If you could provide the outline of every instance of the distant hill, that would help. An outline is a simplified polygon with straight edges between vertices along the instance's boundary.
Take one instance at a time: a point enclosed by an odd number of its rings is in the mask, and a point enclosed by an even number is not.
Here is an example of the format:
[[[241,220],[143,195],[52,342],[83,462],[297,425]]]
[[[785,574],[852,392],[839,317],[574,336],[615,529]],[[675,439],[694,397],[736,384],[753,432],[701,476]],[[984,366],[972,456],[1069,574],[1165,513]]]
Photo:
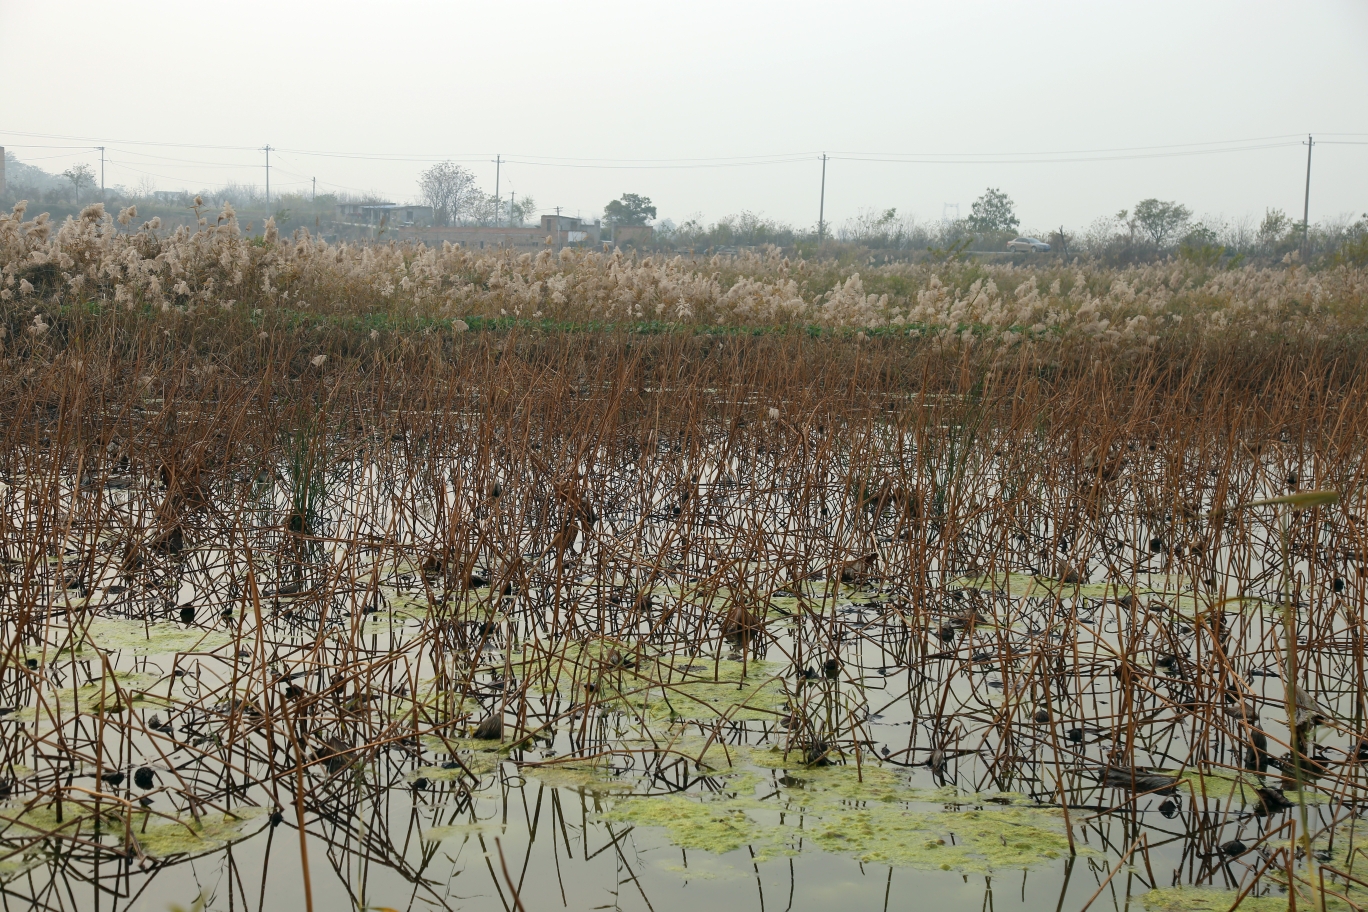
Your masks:
[[[58,175],[52,174],[36,166],[20,162],[13,152],[7,149],[5,153],[5,173],[7,188],[10,195],[22,188],[31,188],[45,191],[65,188],[69,185],[66,179]]]

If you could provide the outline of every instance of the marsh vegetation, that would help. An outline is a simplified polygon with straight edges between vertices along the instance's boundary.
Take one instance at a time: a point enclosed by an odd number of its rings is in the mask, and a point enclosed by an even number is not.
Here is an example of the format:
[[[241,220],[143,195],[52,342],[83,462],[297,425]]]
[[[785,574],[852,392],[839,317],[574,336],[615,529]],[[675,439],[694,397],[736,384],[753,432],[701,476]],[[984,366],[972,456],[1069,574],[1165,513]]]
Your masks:
[[[958,262],[839,275],[833,265],[751,255],[698,265],[609,254],[479,255],[455,248],[329,247],[307,237],[243,236],[231,218],[168,236],[93,212],[56,229],[40,220],[0,222],[4,277],[0,452],[0,892],[11,907],[147,909],[202,900],[215,908],[681,908],[714,901],[733,908],[906,907],[908,895],[1021,908],[1359,908],[1365,898],[1359,796],[1368,784],[1365,642],[1363,275],[1353,270],[1062,269],[1052,273]]]

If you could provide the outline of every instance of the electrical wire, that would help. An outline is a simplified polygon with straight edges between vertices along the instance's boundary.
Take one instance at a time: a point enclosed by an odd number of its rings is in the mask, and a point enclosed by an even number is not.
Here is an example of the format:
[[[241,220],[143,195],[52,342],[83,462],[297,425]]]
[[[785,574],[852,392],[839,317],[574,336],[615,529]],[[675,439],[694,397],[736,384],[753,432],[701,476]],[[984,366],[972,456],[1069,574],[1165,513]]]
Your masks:
[[[1302,145],[1299,140],[1234,147],[1178,150],[1174,151],[1127,154],[1076,155],[1067,157],[1016,157],[988,158],[908,157],[880,157],[856,154],[832,154],[827,157],[834,160],[914,164],[1056,164],[1172,158],[1254,151]]]
[[[987,152],[885,152],[839,151],[827,155],[838,160],[917,164],[1048,164],[1131,160],[1244,152],[1278,148],[1302,143],[1299,133],[1186,143],[1045,151]],[[515,153],[503,159],[506,163],[540,167],[622,170],[710,169],[777,165],[807,162],[819,159],[819,152],[789,152],[760,155],[658,158],[608,158],[553,156]],[[363,161],[486,163],[494,153],[434,154],[339,151],[285,147],[271,151],[295,155]],[[262,147],[133,140],[104,140],[104,145],[261,152]],[[199,167],[247,167],[251,165],[158,156],[125,148],[123,152],[170,162],[179,161]],[[87,137],[5,130],[2,135],[101,142]],[[1319,140],[1327,144],[1361,144],[1350,140]],[[1361,136],[1366,134],[1347,133],[1326,136]]]
[[[1245,153],[1306,145],[1301,133],[1170,144],[1126,146],[1031,152],[879,152],[841,151],[825,153],[827,160],[875,163],[923,165],[1046,165],[1109,162]],[[255,146],[126,139],[104,140],[89,137],[24,131],[0,131],[0,136],[94,143],[89,146],[19,143],[11,148],[61,149],[70,151],[27,159],[33,161],[69,158],[103,149],[105,168],[120,168],[133,173],[169,181],[186,181],[186,176],[172,176],[161,171],[247,170],[263,167],[264,162],[232,162],[156,153],[142,149],[203,150],[260,153],[265,149]],[[789,152],[758,155],[656,158],[605,158],[513,154],[502,158],[503,163],[532,167],[606,170],[689,170],[762,167],[820,162],[823,152]],[[270,166],[298,180],[276,182],[279,187],[311,183],[316,178],[303,172],[305,165],[290,156],[373,162],[431,162],[488,163],[495,153],[443,155],[302,149],[278,148]],[[1324,133],[1324,137],[1355,137],[1314,139],[1317,145],[1368,145],[1367,133]],[[371,191],[319,179],[317,183],[340,190],[363,194]]]

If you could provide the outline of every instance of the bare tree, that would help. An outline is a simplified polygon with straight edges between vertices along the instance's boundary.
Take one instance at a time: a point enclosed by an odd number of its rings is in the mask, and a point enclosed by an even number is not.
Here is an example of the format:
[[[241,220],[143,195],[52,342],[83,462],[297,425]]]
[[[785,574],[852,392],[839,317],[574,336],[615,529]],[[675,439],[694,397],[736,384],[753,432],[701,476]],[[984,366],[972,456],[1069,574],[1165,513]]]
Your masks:
[[[509,208],[509,224],[516,226],[523,226],[528,220],[536,218],[537,208],[534,197],[528,195],[514,199]]]
[[[95,176],[92,168],[87,164],[79,163],[64,171],[62,175],[72,183],[76,199],[79,203],[82,187],[88,184],[93,185],[95,181]]]
[[[433,209],[435,224],[440,225],[450,225],[459,218],[469,205],[473,203],[480,194],[475,185],[475,177],[470,171],[449,161],[435,164],[420,175],[418,183],[422,200]]]
[[[535,215],[536,205],[534,198],[530,196],[518,198],[512,194],[506,198],[499,198],[476,190],[469,198],[461,214],[462,221],[484,226],[504,225],[521,226],[525,224],[527,219]]]
[[[1254,223],[1254,217],[1247,213],[1233,219],[1225,230],[1225,241],[1228,246],[1238,251],[1248,251],[1253,245],[1256,234]]]
[[[501,200],[492,195],[481,192],[471,194],[468,200],[463,214],[465,219],[477,225],[490,226],[501,220],[502,211]]]

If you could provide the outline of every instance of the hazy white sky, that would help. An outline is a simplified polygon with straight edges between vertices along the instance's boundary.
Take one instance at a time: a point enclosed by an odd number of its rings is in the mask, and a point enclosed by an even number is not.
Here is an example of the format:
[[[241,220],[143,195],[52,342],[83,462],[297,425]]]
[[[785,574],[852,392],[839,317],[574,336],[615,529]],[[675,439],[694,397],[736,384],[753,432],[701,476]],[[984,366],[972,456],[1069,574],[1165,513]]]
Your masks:
[[[675,221],[749,210],[801,225],[816,224],[822,154],[946,155],[945,163],[833,160],[827,165],[826,214],[833,224],[876,206],[939,220],[945,203],[968,204],[989,185],[1013,196],[1025,227],[1080,226],[1151,196],[1182,201],[1201,214],[1231,218],[1278,206],[1301,218],[1307,132],[1342,144],[1317,144],[1313,161],[1311,219],[1368,212],[1368,4],[1365,0],[1073,2],[646,2],[249,2],[0,0],[0,42],[7,76],[0,104],[0,141],[23,159],[59,172],[76,159],[98,164],[98,152],[37,146],[108,146],[107,181],[134,186],[149,173],[162,189],[263,181],[261,145],[273,145],[272,190],[304,188],[378,190],[399,201],[414,197],[416,174],[432,160],[449,157],[469,166],[492,192],[496,152],[506,157],[501,190],[533,195],[540,206],[591,216],[623,192],[643,193]],[[1070,160],[1022,163],[1024,153],[1068,153],[1167,146],[1141,158],[1042,155]],[[1173,155],[1200,149],[1226,141],[1235,152]],[[671,167],[626,167],[669,158]],[[766,163],[729,165],[744,156]]]

